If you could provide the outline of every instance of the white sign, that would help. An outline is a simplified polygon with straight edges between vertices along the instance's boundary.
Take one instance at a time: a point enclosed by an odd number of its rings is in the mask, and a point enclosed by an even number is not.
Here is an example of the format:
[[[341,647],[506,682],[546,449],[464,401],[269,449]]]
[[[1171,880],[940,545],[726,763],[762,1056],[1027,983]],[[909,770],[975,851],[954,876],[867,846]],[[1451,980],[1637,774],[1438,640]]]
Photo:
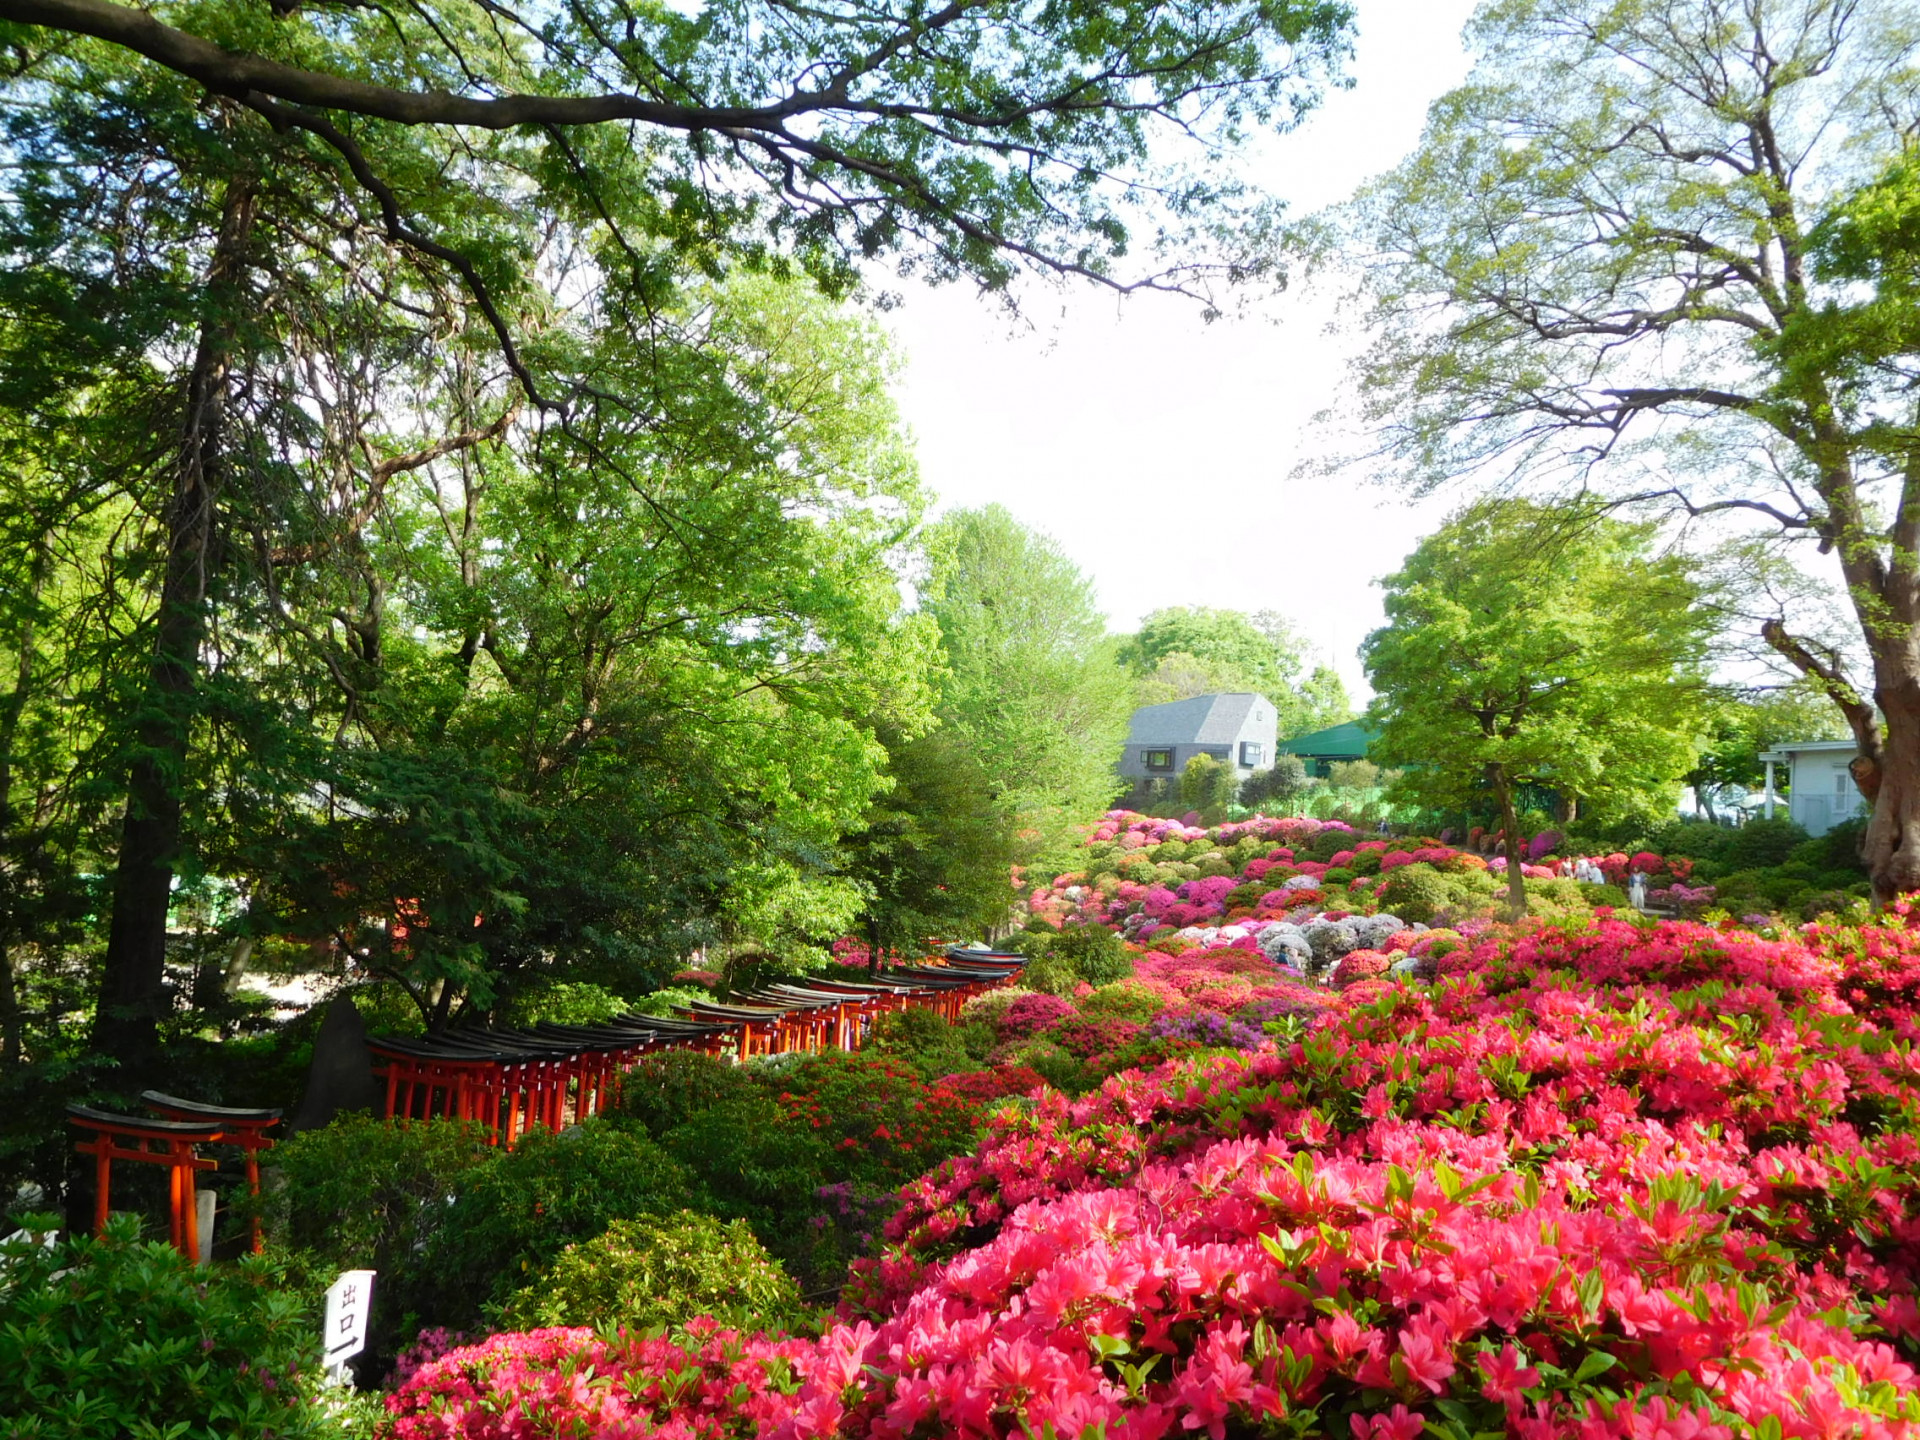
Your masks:
[[[364,1348],[375,1272],[371,1270],[353,1270],[342,1273],[327,1292],[323,1333],[325,1364],[336,1371]]]

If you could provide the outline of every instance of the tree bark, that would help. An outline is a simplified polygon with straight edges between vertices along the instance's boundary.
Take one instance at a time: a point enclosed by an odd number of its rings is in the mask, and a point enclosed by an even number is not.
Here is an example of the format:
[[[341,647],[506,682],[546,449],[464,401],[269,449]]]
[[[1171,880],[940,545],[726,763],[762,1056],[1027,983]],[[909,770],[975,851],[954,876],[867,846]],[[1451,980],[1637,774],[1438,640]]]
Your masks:
[[[43,537],[35,550],[30,568],[27,600],[15,642],[18,650],[14,687],[0,704],[0,851],[16,876],[21,870],[18,817],[11,800],[14,780],[14,745],[35,678],[35,613],[50,569],[49,537]],[[24,1021],[12,957],[20,896],[14,894],[0,927],[0,1069],[16,1067],[24,1060]]]
[[[1857,788],[1872,808],[1863,844],[1863,858],[1871,877],[1876,905],[1884,906],[1901,896],[1920,891],[1920,659],[1909,644],[1900,653],[1875,657],[1876,699],[1886,720],[1884,736],[1878,737],[1877,754],[1857,756],[1850,768]]]
[[[166,513],[166,554],[154,641],[127,781],[127,796],[113,887],[112,912],[92,1039],[94,1050],[118,1058],[124,1070],[136,1071],[153,1058],[165,1004],[165,967],[168,914],[182,827],[181,789],[191,744],[192,706],[206,633],[209,583],[214,569],[232,348],[255,210],[253,183],[237,177],[228,182],[219,232],[206,282],[206,307],[193,363],[186,379],[183,416]]]
[[[1524,848],[1522,844],[1511,780],[1502,764],[1496,763],[1488,766],[1489,777],[1500,806],[1502,829],[1506,852],[1510,919],[1519,920],[1527,914],[1527,905],[1522,868]]]

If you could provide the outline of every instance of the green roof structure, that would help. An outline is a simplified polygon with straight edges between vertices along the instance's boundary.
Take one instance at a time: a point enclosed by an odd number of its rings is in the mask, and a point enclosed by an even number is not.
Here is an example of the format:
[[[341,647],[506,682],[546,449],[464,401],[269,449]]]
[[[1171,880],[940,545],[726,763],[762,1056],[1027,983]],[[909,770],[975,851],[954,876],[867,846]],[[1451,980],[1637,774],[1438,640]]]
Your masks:
[[[1348,761],[1366,758],[1369,745],[1377,734],[1356,720],[1284,740],[1277,745],[1278,753],[1295,755],[1303,759],[1323,762]]]

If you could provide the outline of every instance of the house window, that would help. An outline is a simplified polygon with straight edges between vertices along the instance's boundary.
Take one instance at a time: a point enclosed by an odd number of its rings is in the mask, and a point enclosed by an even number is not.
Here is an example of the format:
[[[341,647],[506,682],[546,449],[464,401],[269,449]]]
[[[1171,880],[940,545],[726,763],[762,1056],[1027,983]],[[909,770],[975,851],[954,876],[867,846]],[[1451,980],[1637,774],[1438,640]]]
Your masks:
[[[1262,763],[1263,755],[1263,746],[1257,742],[1241,742],[1239,763],[1243,767],[1257,767]]]
[[[1174,751],[1170,748],[1149,748],[1142,751],[1143,761],[1149,771],[1172,771],[1174,764]]]
[[[1224,762],[1228,760],[1231,754],[1231,746],[1210,746],[1199,746],[1199,752],[1207,755],[1216,760]]]

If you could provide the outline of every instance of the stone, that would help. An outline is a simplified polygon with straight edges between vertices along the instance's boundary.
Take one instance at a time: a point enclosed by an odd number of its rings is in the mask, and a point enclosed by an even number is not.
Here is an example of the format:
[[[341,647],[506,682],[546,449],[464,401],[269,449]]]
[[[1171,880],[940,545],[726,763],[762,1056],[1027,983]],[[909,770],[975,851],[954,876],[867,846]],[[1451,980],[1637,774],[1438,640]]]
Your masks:
[[[325,1126],[341,1113],[374,1110],[382,1098],[363,1021],[349,996],[343,993],[330,1000],[314,1043],[314,1052],[301,1102],[286,1126],[287,1136]]]

